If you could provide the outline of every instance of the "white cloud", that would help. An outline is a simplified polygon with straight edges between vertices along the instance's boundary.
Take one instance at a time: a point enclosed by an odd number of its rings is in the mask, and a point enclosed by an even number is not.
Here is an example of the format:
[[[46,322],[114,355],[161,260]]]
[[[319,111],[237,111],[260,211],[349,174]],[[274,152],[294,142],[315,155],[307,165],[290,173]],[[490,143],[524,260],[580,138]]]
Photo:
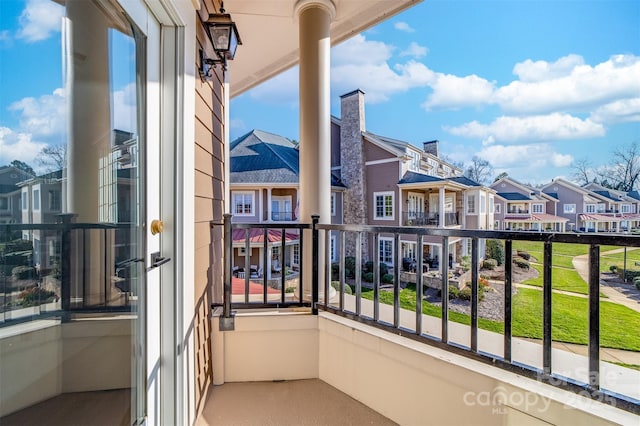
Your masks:
[[[538,61],[533,61],[529,59],[514,66],[513,73],[519,77],[520,81],[527,82],[535,82],[569,76],[575,67],[584,65],[584,59],[579,55],[571,54],[561,58],[554,62]]]
[[[0,164],[7,164],[14,160],[19,160],[31,165],[35,163],[35,159],[41,150],[47,144],[33,141],[31,135],[27,133],[20,133],[6,127],[0,127]]]
[[[113,125],[114,129],[122,130],[130,132],[137,133],[137,125],[136,108],[137,104],[136,83],[130,83],[120,90],[115,91],[112,95],[113,99]]]
[[[400,22],[396,22],[394,25],[394,28],[400,31],[406,32],[410,33],[415,32],[415,28],[414,30],[408,23],[401,21]]]
[[[36,42],[49,38],[52,33],[60,31],[61,27],[61,20],[64,15],[64,8],[51,0],[27,0],[26,6],[19,18],[20,27],[16,36],[20,39],[24,39],[28,42]]]
[[[28,97],[15,102],[10,105],[8,109],[12,111],[16,111],[20,113],[20,128],[21,132],[28,133],[37,136],[48,136],[65,133],[66,129],[66,97],[63,89],[58,88],[54,90],[52,94],[48,95],[44,95],[38,98]]]
[[[512,114],[542,114],[557,111],[587,111],[605,104],[628,98],[635,98],[640,91],[640,58],[632,55],[614,55],[607,61],[594,66],[584,65],[581,57],[570,55],[551,64],[541,61],[534,63],[524,63],[516,65],[517,72],[526,79],[513,82],[498,89],[492,102],[496,103],[506,112]]]
[[[332,100],[340,95],[358,88],[362,89],[366,94],[367,103],[371,104],[388,100],[393,94],[403,92],[416,87],[424,87],[434,80],[435,74],[423,64],[412,60],[391,66],[389,62],[395,47],[378,41],[370,41],[360,34],[333,48],[331,52],[331,80]],[[250,92],[250,97],[264,102],[289,104],[297,107],[298,99],[298,81],[299,67],[294,67],[260,85]]]
[[[551,115],[523,117],[515,117],[505,116],[499,117],[489,124],[484,124],[474,121],[455,127],[444,126],[445,130],[455,135],[470,138],[482,139],[485,145],[490,145],[496,142],[508,143],[529,142],[544,142],[558,140],[599,137],[604,136],[605,130],[602,124],[596,123],[589,119],[584,120],[565,114],[555,113]]]
[[[447,74],[436,73],[435,78],[431,85],[433,92],[422,105],[427,110],[442,108],[453,109],[458,109],[462,107],[475,106],[490,102],[495,89],[495,82],[490,82],[480,77],[473,75],[463,77]]]
[[[633,99],[626,99],[613,102],[602,106],[594,110],[591,114],[591,119],[596,122],[605,123],[634,122],[640,122],[640,98]]]
[[[427,47],[421,46],[415,42],[411,42],[407,49],[406,49],[400,53],[400,56],[410,56],[416,58],[420,58],[426,56],[428,52],[428,51]]]
[[[485,147],[476,154],[479,157],[488,161],[494,168],[507,171],[510,175],[517,176],[524,176],[527,174],[520,172],[512,173],[521,169],[534,170],[552,166],[555,167],[565,167],[570,166],[574,159],[571,155],[556,153],[550,144],[529,144],[527,145],[513,145],[509,146],[501,145],[493,145]],[[536,174],[530,174],[531,177]]]

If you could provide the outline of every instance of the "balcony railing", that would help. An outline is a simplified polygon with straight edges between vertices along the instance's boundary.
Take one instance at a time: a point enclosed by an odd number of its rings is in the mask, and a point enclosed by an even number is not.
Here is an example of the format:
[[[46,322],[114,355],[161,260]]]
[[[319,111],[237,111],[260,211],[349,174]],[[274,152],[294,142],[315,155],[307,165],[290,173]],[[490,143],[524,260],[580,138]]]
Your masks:
[[[73,223],[70,215],[60,215],[61,223],[39,224],[0,224],[0,325],[8,325],[36,317],[61,316],[74,312],[128,312],[135,306],[138,278],[141,273],[136,266],[144,260],[130,257],[131,234],[135,228],[128,224],[88,223]]]
[[[283,221],[293,221],[294,219],[294,213],[292,212],[271,212],[271,220],[276,222]]]
[[[529,214],[529,209],[515,208],[510,208],[507,210],[507,214]]]
[[[246,278],[244,300],[239,303],[233,302],[231,296],[231,244],[225,251],[224,306],[223,320],[232,319],[234,310],[248,308],[269,308],[285,306],[310,306],[313,315],[322,310],[487,363],[524,376],[636,413],[640,413],[640,399],[601,387],[600,336],[600,245],[640,247],[640,238],[615,235],[582,235],[570,233],[554,233],[486,231],[416,227],[391,227],[383,226],[318,224],[318,217],[314,216],[311,224],[286,225],[281,228],[312,229],[312,259],[302,259],[301,264],[312,269],[311,300],[303,300],[302,279],[297,297],[299,302],[286,302],[284,289],[276,302],[268,302],[265,282],[263,295],[253,302],[249,297],[249,280]],[[471,301],[468,331],[468,340],[466,344],[451,340],[449,330],[453,326],[449,316],[449,286],[447,280],[440,280],[441,304],[439,318],[423,315],[423,274],[416,274],[415,311],[413,325],[407,327],[407,310],[400,307],[401,256],[400,235],[415,235],[418,246],[422,246],[425,236],[441,237],[442,259],[449,257],[449,243],[451,239],[469,239],[471,250]],[[582,380],[554,371],[552,363],[552,246],[557,243],[589,245],[588,319],[587,372]],[[524,363],[514,353],[522,340],[513,336],[513,241],[543,242],[543,263],[541,360],[537,365]],[[337,235],[337,244],[344,254],[348,234],[355,238],[355,247],[362,247],[362,240],[371,238],[376,248],[381,236],[393,236],[394,254],[392,304],[381,303],[380,262],[376,255],[373,259],[373,271],[372,298],[363,298],[362,270],[365,258],[360,250],[355,251],[355,274],[353,295],[346,293],[345,256],[339,255],[339,280],[337,295],[333,295],[331,263],[318,264],[319,242],[323,237],[327,248],[326,259],[330,259],[331,238]],[[479,334],[488,332],[479,328],[479,277],[480,245],[487,240],[503,240],[505,249],[505,267],[503,311],[504,325],[502,335],[501,353],[489,353],[479,348]],[[225,220],[225,234],[228,239],[233,229],[270,228],[263,224],[231,224],[229,216]],[[426,317],[439,322],[439,333],[427,332],[424,323]],[[440,276],[449,276],[449,263],[440,262]],[[417,270],[423,270],[423,259],[418,255]],[[324,269],[326,281],[319,282],[320,268]],[[221,322],[221,327],[228,326],[232,323]]]
[[[408,226],[430,226],[437,227],[440,223],[440,213],[436,212],[403,212],[403,225]],[[448,212],[444,214],[444,226],[455,226],[460,225],[458,212]]]

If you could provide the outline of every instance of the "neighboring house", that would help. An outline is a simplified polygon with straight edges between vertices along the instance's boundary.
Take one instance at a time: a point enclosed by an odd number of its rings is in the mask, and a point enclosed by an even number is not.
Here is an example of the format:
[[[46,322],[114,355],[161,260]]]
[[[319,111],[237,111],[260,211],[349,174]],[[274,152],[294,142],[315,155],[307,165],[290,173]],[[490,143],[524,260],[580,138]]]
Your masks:
[[[423,150],[406,142],[366,132],[364,108],[364,93],[359,89],[341,96],[341,119],[332,117],[332,171],[338,175],[347,188],[344,193],[344,223],[353,224],[479,229],[493,230],[493,215],[494,191],[464,177],[461,169],[443,160],[439,155],[438,141],[423,142]],[[401,239],[402,257],[416,259],[420,255],[432,262],[437,262],[440,257],[442,240],[436,237],[426,236],[422,248],[417,248],[415,239],[408,237]],[[395,257],[393,240],[382,234],[378,248],[373,248],[373,241],[363,241],[363,257],[371,260],[376,252],[382,262],[392,264]],[[451,239],[449,252],[455,260],[470,253],[469,245],[459,239]]]
[[[508,177],[504,177],[494,182],[491,186],[496,192],[494,211],[495,230],[520,230],[533,231],[564,232],[569,219],[556,215],[558,201],[554,196],[523,184]]]
[[[33,177],[29,173],[12,166],[2,166],[0,169],[0,223],[20,223],[22,218],[22,199],[21,190],[17,183]]]
[[[638,193],[634,192],[628,193],[607,188],[595,183],[591,183],[583,186],[583,187],[602,197],[602,202],[599,202],[596,209],[596,216],[590,213],[584,217],[584,221],[594,222],[596,232],[604,231],[617,232],[628,231],[640,226],[640,215]]]
[[[568,219],[567,228],[568,231],[579,231],[584,232],[609,231],[614,229],[612,223],[620,223],[613,215],[605,213],[605,209],[598,213],[599,205],[606,206],[607,200],[605,197],[590,190],[574,183],[558,178],[541,188],[542,192],[558,200],[557,207],[557,215]]]
[[[58,222],[58,217],[62,212],[63,201],[62,196],[62,169],[22,181],[17,184],[20,188],[21,198],[21,224],[49,224]],[[23,231],[22,239],[33,241],[33,262],[39,269],[48,269],[54,267],[60,253],[59,238],[58,233],[42,229]]]
[[[231,168],[230,172],[231,210],[234,222],[263,223],[283,223],[299,221],[299,152],[297,144],[281,136],[259,130],[254,130],[233,141],[230,146]],[[256,272],[266,272],[269,277],[272,272],[280,272],[283,266],[298,269],[300,254],[300,241],[288,231],[285,238],[286,253],[282,254],[281,233],[276,227],[268,233],[268,245],[272,255],[267,257],[267,264],[263,265],[264,235],[250,235],[250,264]],[[342,224],[342,195],[345,187],[336,175],[331,174],[331,223]],[[234,265],[241,268],[245,263],[246,248],[244,235],[237,232],[234,236]],[[332,251],[332,254],[337,261],[337,251]]]

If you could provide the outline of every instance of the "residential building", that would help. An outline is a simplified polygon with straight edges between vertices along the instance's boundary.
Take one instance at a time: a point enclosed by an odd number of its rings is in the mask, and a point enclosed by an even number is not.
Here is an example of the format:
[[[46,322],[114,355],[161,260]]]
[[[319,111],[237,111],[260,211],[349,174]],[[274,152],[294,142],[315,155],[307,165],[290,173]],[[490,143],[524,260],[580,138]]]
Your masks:
[[[496,192],[494,210],[495,230],[518,230],[556,232],[565,232],[565,225],[569,219],[556,215],[558,200],[552,195],[545,193],[538,189],[523,184],[508,177],[504,177],[494,182],[491,186]]]
[[[558,200],[558,215],[568,219],[569,230],[573,230],[581,232],[619,232],[628,231],[639,226],[638,207],[637,200],[632,193],[628,194],[608,189],[593,183],[582,187],[574,183],[558,178],[541,188],[542,192]]]
[[[226,0],[223,8],[230,16],[216,16],[223,6],[219,0],[69,0],[47,4],[62,9],[61,31],[49,34],[59,38],[62,60],[48,60],[39,43],[25,43],[23,55],[40,58],[38,70],[57,69],[64,78],[67,158],[61,224],[2,224],[3,239],[15,231],[51,228],[59,235],[61,271],[47,276],[47,288],[18,272],[3,276],[0,346],[0,423],[191,425],[209,423],[201,416],[217,386],[230,382],[320,379],[401,424],[418,424],[427,420],[437,424],[496,423],[494,408],[464,399],[470,394],[504,388],[498,421],[505,424],[578,422],[582,424],[633,423],[634,413],[553,386],[549,364],[539,368],[544,381],[523,373],[515,361],[484,358],[482,346],[468,357],[443,334],[437,344],[405,338],[407,332],[399,327],[391,333],[362,323],[366,320],[326,311],[315,316],[319,304],[301,303],[292,311],[275,303],[251,312],[239,308],[235,316],[224,316],[218,305],[227,306],[230,276],[223,282],[225,238],[222,220],[232,210],[229,195],[229,99],[298,64],[300,72],[300,148],[299,215],[311,237],[310,216],[319,213],[319,226],[332,227],[330,202],[331,134],[329,75],[329,47],[398,14],[417,2],[410,0],[298,0],[264,1]],[[371,192],[365,212],[381,214],[381,224],[401,220],[405,195],[394,189],[407,172],[400,167],[388,189],[366,189],[393,192],[392,203],[383,195],[381,208],[374,207]],[[233,20],[239,29],[238,52],[215,52],[208,31],[211,19]],[[302,247],[303,281],[309,290],[314,282],[325,282],[325,251],[322,243]],[[463,188],[449,183],[438,191],[438,232],[453,231],[442,216],[466,205],[458,197]],[[129,191],[117,190],[118,163],[130,162],[126,175]],[[120,248],[112,231],[123,228],[130,234]],[[3,61],[0,66],[29,68],[19,61]],[[272,401],[278,412],[290,409],[286,401]],[[551,341],[545,338],[545,362],[551,359]],[[622,381],[635,378],[633,369],[615,377]],[[18,239],[2,248],[28,246]],[[120,131],[131,133],[119,145]],[[3,262],[17,255],[3,251]],[[212,407],[229,412],[232,404]],[[120,205],[127,206],[127,215],[121,215]],[[531,396],[541,403],[528,406]],[[388,220],[389,207],[393,209],[393,221]],[[494,365],[509,365],[509,372]],[[408,403],[398,404],[398,394]]]
[[[272,272],[280,272],[283,266],[299,270],[300,249],[299,240],[295,233],[285,232],[285,245],[287,253],[282,254],[281,242],[283,233],[276,227],[280,223],[299,222],[299,181],[300,173],[298,145],[284,137],[259,130],[253,130],[230,143],[230,160],[231,164],[230,177],[231,209],[235,223],[273,223],[275,227],[268,235],[269,240],[268,245],[271,255],[267,257],[267,265],[264,264],[263,245],[264,239],[263,235],[254,235],[251,239],[250,265],[255,265],[255,270],[265,271],[270,278]],[[331,223],[342,224],[342,195],[345,187],[335,174],[331,174]],[[241,268],[245,263],[246,249],[244,245],[244,236],[240,231],[234,238],[234,264]],[[338,251],[332,251],[334,258],[337,259]]]
[[[22,216],[22,205],[23,201],[21,189],[16,185],[22,181],[33,177],[29,173],[12,166],[0,166],[0,223],[20,223]],[[29,201],[25,199],[25,203]]]
[[[439,142],[435,140],[424,142],[421,149],[410,143],[379,135],[366,131],[365,114],[365,94],[359,89],[341,96],[341,118],[332,117],[332,172],[337,174],[346,186],[344,194],[344,224],[407,226],[422,226],[438,228],[492,230],[494,225],[493,215],[494,191],[464,177],[461,169],[442,159],[439,154]],[[425,237],[422,247],[417,247],[415,238],[405,235],[401,240],[402,258],[416,259],[420,256],[436,264],[441,257],[441,240],[436,237]],[[373,247],[373,241],[365,241],[363,250],[367,261],[376,254],[382,262],[392,264],[395,256],[390,237],[382,235],[378,247]],[[470,253],[468,244],[460,238],[449,240],[449,252],[455,261]]]

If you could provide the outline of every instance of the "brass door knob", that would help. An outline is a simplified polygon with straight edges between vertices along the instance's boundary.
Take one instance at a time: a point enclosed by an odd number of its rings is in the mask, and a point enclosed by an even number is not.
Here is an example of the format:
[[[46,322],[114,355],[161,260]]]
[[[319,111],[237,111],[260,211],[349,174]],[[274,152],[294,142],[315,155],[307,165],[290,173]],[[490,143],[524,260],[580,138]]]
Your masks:
[[[150,228],[152,235],[155,235],[160,233],[163,232],[164,227],[164,223],[160,220],[155,219],[157,220],[152,220]]]

